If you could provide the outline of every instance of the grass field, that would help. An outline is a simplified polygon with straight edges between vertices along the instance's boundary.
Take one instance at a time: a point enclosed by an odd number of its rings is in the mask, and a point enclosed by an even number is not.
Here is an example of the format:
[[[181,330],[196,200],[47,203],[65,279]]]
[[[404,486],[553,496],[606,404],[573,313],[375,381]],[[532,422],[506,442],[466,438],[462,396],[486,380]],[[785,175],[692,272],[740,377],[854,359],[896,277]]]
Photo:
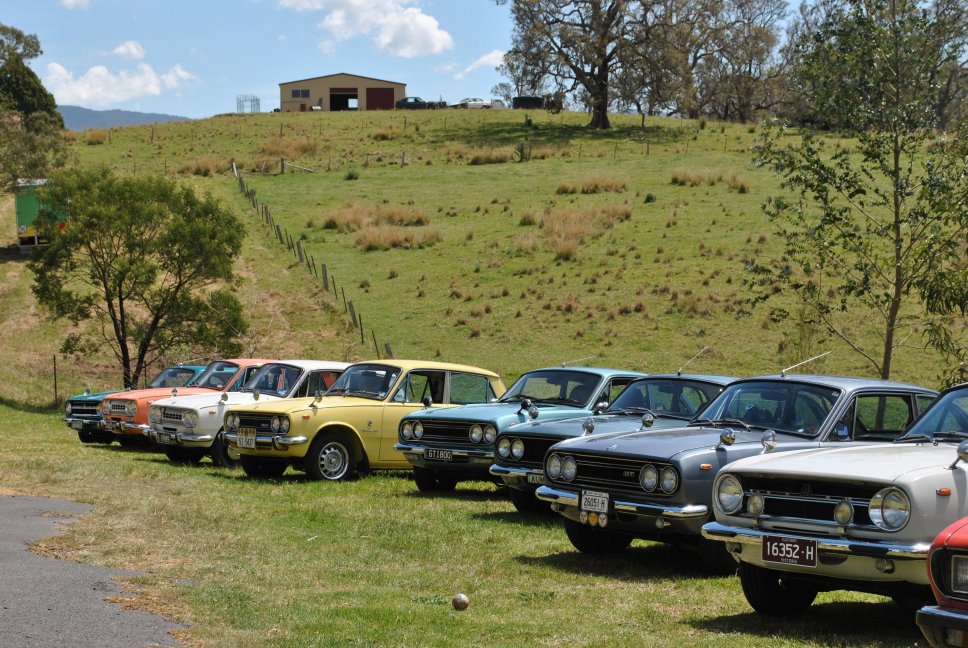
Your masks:
[[[295,474],[266,483],[206,464],[188,468],[171,465],[162,455],[111,447],[82,446],[55,416],[0,406],[3,486],[26,493],[57,496],[95,504],[95,510],[71,526],[67,535],[39,543],[40,551],[70,559],[139,570],[147,575],[133,580],[131,605],[161,612],[192,625],[179,636],[189,645],[212,646],[729,646],[910,646],[923,641],[910,615],[884,598],[846,593],[823,594],[804,617],[794,620],[775,621],[751,613],[735,578],[711,578],[700,572],[694,555],[639,540],[621,557],[589,557],[574,552],[556,518],[532,519],[520,516],[494,486],[479,482],[462,483],[454,494],[421,496],[406,473],[383,473],[345,484],[309,482]],[[452,611],[449,598],[459,590],[471,597],[469,610]]]
[[[373,338],[391,344],[396,356],[464,362],[500,371],[508,384],[524,370],[568,361],[657,372],[674,371],[704,346],[710,349],[689,367],[690,371],[744,375],[771,373],[820,352],[833,351],[809,371],[871,375],[856,355],[810,328],[774,324],[765,309],[749,312],[741,282],[746,259],[777,256],[780,245],[759,209],[778,181],[749,162],[756,127],[659,119],[640,129],[636,118],[616,115],[617,128],[605,134],[583,130],[585,115],[444,110],[426,113],[266,114],[76,134],[74,147],[82,164],[106,163],[121,173],[167,173],[221,198],[242,213],[248,234],[237,268],[239,292],[253,326],[244,342],[251,356],[362,359],[374,356]],[[0,353],[0,488],[94,503],[96,510],[40,549],[69,559],[145,570],[132,604],[159,610],[192,624],[182,638],[192,646],[394,645],[909,646],[922,640],[910,617],[882,598],[842,593],[824,595],[801,620],[777,622],[751,614],[735,578],[705,578],[690,554],[639,542],[622,558],[590,558],[574,553],[556,519],[521,518],[495,487],[484,483],[462,484],[454,495],[419,496],[406,473],[377,475],[346,484],[319,484],[291,476],[273,482],[251,481],[230,470],[173,467],[160,455],[79,444],[53,411],[53,362],[66,326],[47,321],[31,297],[29,274],[20,255],[7,246],[0,255],[0,324],[4,332]],[[228,170],[232,159],[280,226],[335,277],[339,291],[327,293],[263,225]],[[58,396],[117,385],[119,373],[107,355],[76,358],[58,357]],[[894,377],[935,386],[939,359],[916,348],[917,338],[896,355]],[[14,243],[11,200],[0,201],[0,248]],[[364,319],[363,340],[344,311],[343,291]],[[457,614],[448,604],[456,590],[470,595],[471,609]],[[858,315],[851,330],[872,341],[871,322]],[[316,172],[279,173],[279,158]],[[532,159],[517,163],[522,147]]]

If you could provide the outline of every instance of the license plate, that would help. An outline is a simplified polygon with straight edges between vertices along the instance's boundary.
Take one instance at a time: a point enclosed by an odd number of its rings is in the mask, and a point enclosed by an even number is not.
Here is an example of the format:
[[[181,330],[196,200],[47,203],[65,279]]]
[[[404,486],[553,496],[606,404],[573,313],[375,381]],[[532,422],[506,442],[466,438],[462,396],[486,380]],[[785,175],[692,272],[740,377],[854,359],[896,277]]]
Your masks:
[[[431,449],[425,449],[425,458],[429,460],[450,462],[453,458],[453,454],[451,450]]]
[[[157,435],[157,442],[163,444],[173,444],[175,443],[173,435],[163,432],[158,432]]]
[[[582,491],[581,502],[581,510],[590,512],[607,513],[609,508],[609,494],[605,492],[589,491]]]
[[[543,484],[543,475],[539,474],[527,474],[527,482],[530,484]]]
[[[76,430],[82,430],[84,426],[84,422],[75,420],[71,422],[71,427]]]
[[[237,438],[238,447],[242,448],[255,449],[256,447],[256,432],[255,428],[240,428]]]
[[[777,563],[812,567],[816,567],[817,561],[817,545],[816,540],[792,538],[780,536],[763,536],[761,559],[765,562]]]

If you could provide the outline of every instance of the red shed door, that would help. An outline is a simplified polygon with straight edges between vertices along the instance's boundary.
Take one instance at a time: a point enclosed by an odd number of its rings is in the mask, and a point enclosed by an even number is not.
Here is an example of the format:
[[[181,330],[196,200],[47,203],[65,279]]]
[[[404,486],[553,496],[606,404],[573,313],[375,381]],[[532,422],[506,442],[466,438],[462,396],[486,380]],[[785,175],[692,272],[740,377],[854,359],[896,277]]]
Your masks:
[[[393,88],[366,88],[366,110],[386,110],[393,109],[394,105],[394,93]]]

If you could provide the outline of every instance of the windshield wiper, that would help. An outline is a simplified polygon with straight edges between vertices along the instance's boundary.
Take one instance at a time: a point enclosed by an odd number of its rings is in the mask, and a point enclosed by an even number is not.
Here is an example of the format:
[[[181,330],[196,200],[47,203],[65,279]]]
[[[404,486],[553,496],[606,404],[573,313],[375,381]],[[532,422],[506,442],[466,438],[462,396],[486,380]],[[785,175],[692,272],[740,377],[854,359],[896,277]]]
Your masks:
[[[691,424],[710,424],[714,427],[719,427],[720,424],[735,424],[744,427],[747,431],[751,430],[751,426],[740,419],[734,418],[722,418],[714,420],[707,418],[697,418],[690,421]]]
[[[920,433],[911,435],[912,434],[905,435],[894,440],[893,443],[902,443],[915,442],[920,443],[924,442],[933,443],[935,440],[935,436],[930,434]]]
[[[582,403],[576,400],[568,398],[560,397],[555,397],[553,398],[531,398],[532,402],[537,403],[550,403],[569,404],[573,404],[580,407]]]

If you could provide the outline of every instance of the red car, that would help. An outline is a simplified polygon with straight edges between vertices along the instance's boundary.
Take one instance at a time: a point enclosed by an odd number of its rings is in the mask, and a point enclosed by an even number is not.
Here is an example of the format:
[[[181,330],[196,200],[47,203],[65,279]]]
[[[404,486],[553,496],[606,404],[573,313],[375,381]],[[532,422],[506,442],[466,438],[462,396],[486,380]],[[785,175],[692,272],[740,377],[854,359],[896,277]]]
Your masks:
[[[917,614],[917,623],[930,645],[937,648],[958,647],[968,647],[968,518],[963,518],[944,529],[934,541],[929,552],[928,565],[930,580],[938,606],[924,606]]]

